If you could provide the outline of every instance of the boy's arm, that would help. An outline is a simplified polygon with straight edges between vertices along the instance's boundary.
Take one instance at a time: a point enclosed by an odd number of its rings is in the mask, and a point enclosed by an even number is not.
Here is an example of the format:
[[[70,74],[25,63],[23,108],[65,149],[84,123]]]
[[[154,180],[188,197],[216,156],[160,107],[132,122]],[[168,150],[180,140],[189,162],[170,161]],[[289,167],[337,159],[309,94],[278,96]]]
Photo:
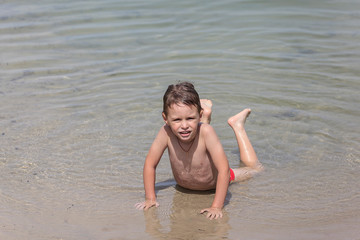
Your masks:
[[[216,188],[215,196],[212,204],[210,208],[203,209],[200,213],[208,212],[207,217],[211,219],[217,219],[218,217],[222,217],[222,210],[225,200],[228,188],[230,176],[229,173],[229,164],[221,143],[218,137],[213,128],[209,125],[206,126],[206,131],[204,131],[205,136],[204,137],[207,151],[209,152],[215,166],[218,172]]]
[[[161,158],[163,153],[167,146],[167,134],[163,126],[159,132],[152,144],[145,160],[143,171],[143,177],[145,193],[145,202],[140,203],[136,204],[136,208],[146,210],[153,206],[158,206],[158,203],[156,201],[155,186],[156,172],[156,168]]]

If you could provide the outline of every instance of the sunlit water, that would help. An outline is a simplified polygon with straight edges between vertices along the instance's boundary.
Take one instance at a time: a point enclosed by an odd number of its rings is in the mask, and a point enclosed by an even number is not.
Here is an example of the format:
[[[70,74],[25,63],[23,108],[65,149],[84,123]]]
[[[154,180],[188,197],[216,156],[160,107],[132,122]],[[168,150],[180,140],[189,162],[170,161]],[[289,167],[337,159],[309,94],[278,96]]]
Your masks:
[[[0,20],[0,239],[285,239],[359,239],[360,209],[360,127],[359,83],[360,69],[360,4],[357,0],[339,1],[324,0],[320,1],[155,1],[37,1],[1,0]],[[266,171],[250,180],[230,186],[222,220],[210,221],[197,212],[210,205],[214,196],[213,192],[188,192],[175,186],[166,153],[157,169],[157,193],[160,207],[145,213],[135,210],[133,205],[144,198],[142,168],[147,151],[161,125],[162,96],[168,85],[178,80],[188,80],[194,83],[201,97],[212,99],[214,104],[212,123],[223,144],[232,167],[239,167],[239,155],[234,135],[225,120],[244,108],[251,107],[253,111],[246,124],[248,134]]]

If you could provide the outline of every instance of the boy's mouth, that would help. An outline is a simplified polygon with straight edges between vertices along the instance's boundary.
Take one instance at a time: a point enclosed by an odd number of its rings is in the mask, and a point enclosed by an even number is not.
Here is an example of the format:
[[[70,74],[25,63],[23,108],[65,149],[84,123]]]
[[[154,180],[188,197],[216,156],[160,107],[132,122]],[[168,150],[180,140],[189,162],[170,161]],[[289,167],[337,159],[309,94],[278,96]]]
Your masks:
[[[180,134],[180,135],[185,138],[190,136],[191,132],[192,131],[183,131],[178,133]]]

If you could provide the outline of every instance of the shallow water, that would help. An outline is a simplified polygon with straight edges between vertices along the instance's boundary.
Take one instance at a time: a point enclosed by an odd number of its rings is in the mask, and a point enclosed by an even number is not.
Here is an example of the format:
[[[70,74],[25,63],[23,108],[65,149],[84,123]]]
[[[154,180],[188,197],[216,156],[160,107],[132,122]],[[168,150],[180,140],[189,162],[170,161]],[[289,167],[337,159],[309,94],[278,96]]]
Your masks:
[[[13,1],[2,1],[0,15],[0,239],[9,239],[278,239],[359,239],[360,209],[360,150],[359,64],[360,60],[359,1],[232,1],[175,2],[149,1]],[[201,97],[212,99],[214,104],[212,122],[223,144],[232,167],[239,166],[239,154],[232,131],[226,124],[226,119],[248,106],[253,111],[246,125],[248,134],[266,171],[250,180],[230,186],[223,220],[209,221],[197,212],[212,203],[213,193],[188,192],[178,188],[173,180],[166,153],[157,170],[157,191],[160,207],[145,213],[135,210],[133,204],[143,199],[142,166],[150,145],[161,124],[162,96],[167,86],[178,80],[193,81]]]

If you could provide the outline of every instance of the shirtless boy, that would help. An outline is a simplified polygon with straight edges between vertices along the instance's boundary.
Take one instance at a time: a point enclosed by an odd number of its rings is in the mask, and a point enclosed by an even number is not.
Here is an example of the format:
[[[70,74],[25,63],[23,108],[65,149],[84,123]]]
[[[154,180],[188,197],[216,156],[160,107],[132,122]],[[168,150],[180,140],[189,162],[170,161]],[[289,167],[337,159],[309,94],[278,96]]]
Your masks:
[[[240,159],[245,165],[245,167],[230,170],[227,158],[217,135],[211,125],[209,125],[211,118],[211,110],[212,104],[211,100],[204,99],[200,100],[199,96],[192,83],[186,82],[182,82],[175,85],[170,85],[167,90],[163,98],[163,111],[162,115],[165,122],[158,133],[146,157],[143,172],[143,177],[145,192],[145,201],[136,204],[136,208],[146,210],[153,206],[159,206],[155,193],[155,174],[156,168],[166,148],[168,149],[169,156],[173,174],[178,185],[185,188],[193,190],[208,190],[215,189],[215,196],[212,205],[208,208],[202,209],[199,213],[207,213],[206,216],[211,219],[222,218],[222,210],[227,192],[228,188],[230,182],[244,180],[261,171],[262,167],[250,142],[244,128],[245,122],[251,111],[250,109],[246,109],[234,116],[228,119],[228,123],[233,130],[235,134],[240,152]]]

